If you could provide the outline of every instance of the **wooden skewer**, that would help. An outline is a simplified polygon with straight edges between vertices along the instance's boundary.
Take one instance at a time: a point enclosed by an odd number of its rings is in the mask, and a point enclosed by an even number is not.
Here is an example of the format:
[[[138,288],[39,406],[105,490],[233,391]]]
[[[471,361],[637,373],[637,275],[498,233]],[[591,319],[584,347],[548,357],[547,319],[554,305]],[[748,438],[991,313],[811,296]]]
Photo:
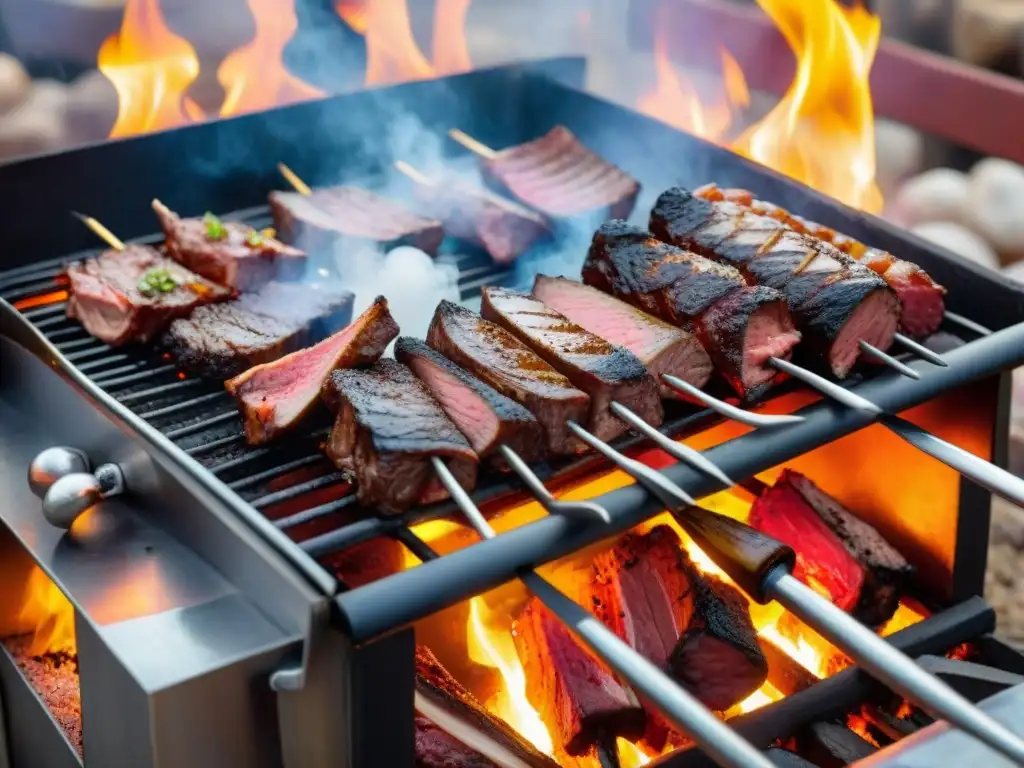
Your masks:
[[[113,249],[118,251],[122,251],[126,248],[125,244],[100,222],[94,218],[72,210],[72,214],[81,221],[95,234]]]
[[[500,153],[484,144],[458,129],[451,129],[448,133],[451,138],[474,153],[487,160],[493,160],[497,158]]]
[[[399,171],[414,181],[427,186],[436,186],[436,182],[403,160],[399,160],[394,163],[394,167]]]
[[[280,172],[296,191],[303,195],[308,196],[312,194],[312,189],[286,165],[280,162],[277,165]]]

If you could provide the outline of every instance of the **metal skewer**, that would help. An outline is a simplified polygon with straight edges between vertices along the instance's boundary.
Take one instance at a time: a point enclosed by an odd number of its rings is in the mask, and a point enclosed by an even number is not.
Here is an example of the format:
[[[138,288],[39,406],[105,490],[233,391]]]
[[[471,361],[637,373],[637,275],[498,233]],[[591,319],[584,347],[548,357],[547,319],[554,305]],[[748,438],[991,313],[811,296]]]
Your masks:
[[[922,669],[904,654],[791,575],[795,557],[792,549],[738,521],[694,506],[686,492],[662,474],[624,456],[576,424],[570,422],[569,426],[575,434],[633,476],[669,508],[700,547],[752,598],[762,603],[775,600],[847,654],[872,675],[937,718],[945,719],[1020,764],[1024,765],[1024,740],[977,708],[947,685]]]
[[[691,695],[609,630],[594,617],[533,571],[520,572],[520,577],[529,590],[561,621],[572,630],[587,647],[619,673],[643,697],[658,708],[673,724],[696,741],[720,765],[741,768],[770,768],[770,761]],[[484,539],[494,538],[496,534],[472,500],[441,460],[435,456],[432,461],[438,477],[475,531]]]

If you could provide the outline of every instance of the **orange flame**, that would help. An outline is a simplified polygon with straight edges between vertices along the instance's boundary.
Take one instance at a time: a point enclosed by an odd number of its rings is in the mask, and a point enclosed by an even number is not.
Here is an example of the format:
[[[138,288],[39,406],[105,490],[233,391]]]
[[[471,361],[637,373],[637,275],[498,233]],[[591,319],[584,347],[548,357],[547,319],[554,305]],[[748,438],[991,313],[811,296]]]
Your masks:
[[[304,82],[288,72],[282,59],[285,47],[299,26],[293,4],[276,0],[246,0],[256,26],[253,39],[227,56],[218,69],[217,78],[227,93],[220,110],[222,116],[268,109],[275,106],[325,96],[324,92]]]
[[[472,0],[437,0],[435,11],[433,38],[433,63],[439,74],[449,74],[468,71],[473,68],[465,34],[466,20]]]
[[[202,120],[204,116],[201,109],[184,95],[199,75],[200,65],[195,50],[187,41],[170,31],[161,13],[158,0],[127,0],[120,30],[106,39],[98,52],[97,68],[112,82],[118,94],[118,117],[109,135],[113,138],[162,129]]]
[[[39,566],[33,566],[26,583],[24,602],[18,617],[19,624],[33,627],[33,635],[29,651],[33,655],[62,652],[75,653],[76,645],[74,626],[74,609],[62,592]]]

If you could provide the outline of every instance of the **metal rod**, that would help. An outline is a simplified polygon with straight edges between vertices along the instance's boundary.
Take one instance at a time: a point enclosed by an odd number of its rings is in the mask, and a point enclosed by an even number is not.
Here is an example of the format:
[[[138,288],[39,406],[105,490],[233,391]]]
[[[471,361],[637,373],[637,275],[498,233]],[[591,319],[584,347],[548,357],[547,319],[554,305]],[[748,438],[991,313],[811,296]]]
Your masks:
[[[722,766],[768,768],[773,764],[748,742],[739,737],[711,711],[582,608],[533,571],[526,570],[518,574],[526,586],[601,659],[619,673],[638,693],[655,706],[677,727],[692,738]],[[437,475],[476,532],[484,539],[494,539],[496,534],[469,496],[440,459],[435,456],[432,460]]]
[[[776,415],[755,413],[739,408],[706,393],[689,383],[673,375],[663,374],[661,379],[669,386],[695,399],[724,417],[755,428],[762,428],[795,423],[803,420],[803,417],[793,414],[784,414]]]
[[[919,357],[935,365],[948,368],[948,364],[943,357],[907,336],[901,333],[897,333],[893,336],[895,341],[909,350]]]
[[[793,577],[787,570],[780,568],[768,575],[765,591],[798,617],[855,660],[869,673],[935,717],[943,719],[975,737],[1020,765],[1024,765],[1024,740],[965,699],[940,680],[922,669],[904,654],[857,621]]]
[[[916,371],[885,352],[872,345],[864,340],[860,340],[859,345],[863,353],[877,361],[888,366],[902,375],[915,379],[920,379],[920,374]]]
[[[511,449],[504,445],[499,448],[510,466],[522,480],[549,514],[561,514],[571,517],[579,517],[589,519],[596,518],[607,524],[610,520],[607,510],[589,501],[575,501],[559,500],[550,493],[542,482],[523,459]]]

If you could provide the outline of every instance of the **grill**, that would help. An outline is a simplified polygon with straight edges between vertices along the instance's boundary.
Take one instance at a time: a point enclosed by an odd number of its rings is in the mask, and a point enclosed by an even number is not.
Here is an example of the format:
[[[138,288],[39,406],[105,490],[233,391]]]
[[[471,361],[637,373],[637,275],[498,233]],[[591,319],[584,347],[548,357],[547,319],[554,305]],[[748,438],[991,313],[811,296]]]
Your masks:
[[[197,585],[167,597],[168,605],[186,610],[224,600],[254,632],[250,641],[218,646],[215,655],[234,685],[244,688],[252,675],[269,676],[269,690],[230,700],[216,725],[176,724],[172,733],[226,739],[235,730],[250,746],[193,751],[158,739],[159,728],[142,716],[103,714],[99,669],[133,670],[96,616],[98,579],[77,569],[74,543],[40,522],[34,498],[12,490],[4,520],[14,536],[76,603],[80,653],[103,659],[81,672],[87,760],[130,753],[141,766],[174,756],[198,765],[402,765],[412,763],[413,672],[411,623],[649,520],[665,506],[639,483],[594,498],[610,514],[610,524],[553,514],[441,557],[410,526],[459,512],[451,501],[386,519],[358,507],[346,477],[324,458],[319,446],[330,427],[326,419],[295,438],[260,449],[246,446],[235,404],[219,384],[185,376],[160,353],[106,347],[65,316],[61,265],[97,253],[84,229],[63,212],[86,209],[119,235],[150,243],[148,201],[156,196],[188,214],[212,210],[262,228],[270,219],[258,201],[279,184],[274,165],[284,158],[313,186],[378,176],[392,160],[373,140],[399,115],[413,114],[435,136],[457,126],[497,147],[521,143],[560,123],[644,183],[640,214],[663,187],[708,181],[739,187],[915,262],[951,289],[945,326],[947,368],[902,357],[921,377],[913,380],[881,367],[862,371],[849,386],[888,413],[913,412],[951,440],[961,427],[979,440],[971,449],[1000,464],[1006,440],[1007,371],[1024,361],[1024,290],[996,281],[982,269],[845,208],[757,165],[577,90],[579,61],[552,61],[370,91],[32,160],[0,169],[0,189],[35,191],[7,196],[0,213],[8,245],[0,274],[4,408],[0,440],[19,473],[38,449],[79,437],[91,458],[120,464],[132,493],[101,514],[104,548],[133,562],[148,535],[172,563],[196,562]],[[719,430],[719,441],[704,454],[732,479],[742,480],[809,454],[839,459],[860,436],[878,440],[874,415],[825,402],[795,384],[782,388],[764,408],[769,413],[800,412],[800,423],[746,431],[724,422],[714,410],[673,404],[661,431],[675,439]],[[992,630],[992,614],[979,598],[988,527],[988,492],[966,481],[954,485],[941,542],[917,529],[903,534],[922,555],[921,573],[936,584],[931,602],[953,606],[896,635],[893,641],[910,655],[939,654]],[[764,746],[813,720],[851,709],[867,695],[863,676],[853,669],[732,723],[737,732]],[[424,564],[353,588],[337,577],[339,562],[358,547],[382,538],[397,539]],[[613,444],[619,451],[662,466],[663,475],[696,497],[722,489],[715,480],[684,464],[669,464],[646,440],[632,435]],[[461,297],[472,300],[484,285],[512,283],[516,274],[473,252],[457,258]],[[179,679],[196,683],[176,698],[169,692],[159,720],[200,705],[202,692],[218,684],[211,659],[185,663]],[[483,478],[472,500],[487,514],[500,512],[532,498],[514,475]],[[611,466],[597,455],[532,468],[552,491],[571,488]],[[120,685],[137,697],[147,686],[137,671]],[[989,639],[987,660],[1006,669],[1000,644]],[[911,450],[907,474],[932,461]],[[278,726],[261,732],[253,708]],[[664,764],[689,764],[698,754],[692,750]],[[963,409],[959,420],[943,413],[953,402]],[[884,473],[887,459],[880,455],[867,463]],[[132,734],[127,747],[118,741],[120,727]],[[135,535],[123,532],[124,519],[135,520]],[[149,659],[147,650],[133,649],[140,665]],[[300,132],[305,125],[318,125],[315,137]],[[37,420],[37,437],[24,419]]]

